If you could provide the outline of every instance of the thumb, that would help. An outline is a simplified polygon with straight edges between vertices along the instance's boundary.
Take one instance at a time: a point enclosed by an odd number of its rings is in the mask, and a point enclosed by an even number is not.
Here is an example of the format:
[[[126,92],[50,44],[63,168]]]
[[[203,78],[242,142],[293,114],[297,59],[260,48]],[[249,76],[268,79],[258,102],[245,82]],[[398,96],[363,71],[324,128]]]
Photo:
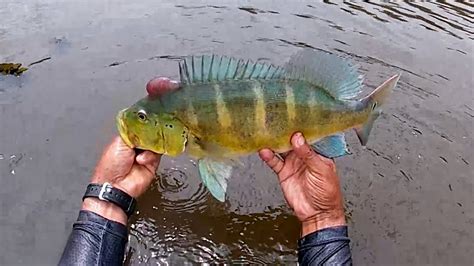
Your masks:
[[[316,153],[313,149],[306,141],[306,140],[301,132],[296,132],[291,138],[291,140],[292,148],[297,157],[305,162],[306,164],[311,165],[317,165],[323,163],[323,162],[320,155]]]
[[[157,154],[150,151],[145,151],[141,153],[136,157],[136,162],[140,165],[142,165],[152,172],[155,172],[160,162],[161,156],[160,154]]]

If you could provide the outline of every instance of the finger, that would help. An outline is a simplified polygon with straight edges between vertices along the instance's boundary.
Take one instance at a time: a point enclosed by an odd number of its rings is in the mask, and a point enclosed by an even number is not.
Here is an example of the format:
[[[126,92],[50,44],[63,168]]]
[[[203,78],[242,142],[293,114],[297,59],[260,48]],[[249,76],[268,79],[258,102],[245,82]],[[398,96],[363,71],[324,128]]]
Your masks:
[[[152,164],[158,160],[159,160],[160,155],[150,151],[144,151],[138,155],[136,159],[137,163],[141,165]]]
[[[259,155],[262,160],[277,174],[279,174],[283,168],[284,164],[283,160],[282,160],[276,156],[276,155],[272,150],[268,149],[263,149],[259,151]]]
[[[154,153],[150,151],[144,151],[136,157],[136,159],[137,163],[146,167],[151,171],[155,172],[159,164],[161,157],[161,155],[159,154]]]
[[[291,138],[291,142],[294,153],[295,152],[296,156],[302,160],[307,164],[320,164],[324,162],[322,159],[323,157],[316,153],[313,149],[306,141],[302,133],[300,132],[296,132]]]

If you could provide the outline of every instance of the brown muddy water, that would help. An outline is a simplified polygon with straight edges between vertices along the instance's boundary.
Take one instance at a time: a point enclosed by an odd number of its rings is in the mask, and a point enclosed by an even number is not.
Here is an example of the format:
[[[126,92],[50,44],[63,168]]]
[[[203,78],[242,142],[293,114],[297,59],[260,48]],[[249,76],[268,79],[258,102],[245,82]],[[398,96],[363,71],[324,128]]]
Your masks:
[[[326,50],[354,60],[366,76],[365,82],[369,91],[392,75],[401,72],[402,77],[382,117],[377,121],[367,148],[362,150],[353,132],[348,134],[353,155],[337,160],[348,211],[353,260],[359,265],[398,264],[473,265],[474,234],[473,169],[473,66],[474,8],[472,2],[425,3],[417,2],[370,3],[325,1],[231,1],[116,1],[2,0],[0,4],[0,62],[20,62],[24,65],[51,57],[34,65],[20,76],[0,76],[0,265],[49,265],[57,262],[81,204],[80,200],[102,147],[116,134],[113,120],[115,113],[144,95],[146,81],[155,76],[178,77],[177,63],[167,57],[193,54],[216,53],[239,57],[266,60],[279,65],[301,47]],[[130,227],[130,239],[126,264],[188,264],[202,262],[237,262],[294,264],[299,225],[286,206],[275,176],[254,156],[244,159],[245,165],[234,172],[226,202],[220,203],[213,199],[200,183],[195,163],[184,157],[165,159],[160,168],[158,181],[139,202],[139,210]]]

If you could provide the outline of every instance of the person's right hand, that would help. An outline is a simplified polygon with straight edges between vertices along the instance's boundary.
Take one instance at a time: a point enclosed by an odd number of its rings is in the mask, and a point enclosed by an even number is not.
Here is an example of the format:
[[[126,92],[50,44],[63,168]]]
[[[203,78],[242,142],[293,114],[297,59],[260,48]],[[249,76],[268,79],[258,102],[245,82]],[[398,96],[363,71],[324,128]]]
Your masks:
[[[291,137],[292,150],[285,156],[284,160],[280,159],[271,149],[263,149],[258,152],[260,156],[274,171],[278,176],[285,198],[297,217],[302,223],[302,236],[324,228],[346,225],[341,191],[339,181],[333,160],[324,157],[316,153],[308,144],[302,134],[298,132]]]

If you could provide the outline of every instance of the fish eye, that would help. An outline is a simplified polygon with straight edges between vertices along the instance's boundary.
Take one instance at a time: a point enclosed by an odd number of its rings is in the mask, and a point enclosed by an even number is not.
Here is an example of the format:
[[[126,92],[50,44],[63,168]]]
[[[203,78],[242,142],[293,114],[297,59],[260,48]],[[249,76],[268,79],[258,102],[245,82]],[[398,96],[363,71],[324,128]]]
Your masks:
[[[142,121],[146,121],[147,120],[147,116],[145,111],[143,110],[139,110],[141,111],[138,111],[137,115],[138,119]]]

